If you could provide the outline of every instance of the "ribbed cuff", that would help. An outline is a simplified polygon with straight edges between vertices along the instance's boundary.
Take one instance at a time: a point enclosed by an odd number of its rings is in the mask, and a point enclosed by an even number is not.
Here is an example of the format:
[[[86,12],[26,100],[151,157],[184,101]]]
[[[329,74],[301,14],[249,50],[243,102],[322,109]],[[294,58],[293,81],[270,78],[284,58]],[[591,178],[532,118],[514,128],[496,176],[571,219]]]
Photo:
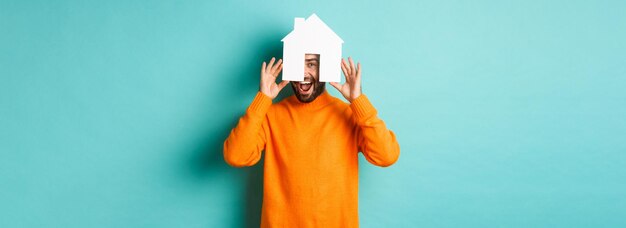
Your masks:
[[[354,113],[357,120],[363,120],[375,115],[376,115],[377,111],[376,110],[365,95],[361,93],[361,95],[352,101],[350,105]]]
[[[261,116],[266,114],[272,103],[272,99],[266,95],[259,91],[250,105],[247,110],[248,113],[252,115],[259,115]]]

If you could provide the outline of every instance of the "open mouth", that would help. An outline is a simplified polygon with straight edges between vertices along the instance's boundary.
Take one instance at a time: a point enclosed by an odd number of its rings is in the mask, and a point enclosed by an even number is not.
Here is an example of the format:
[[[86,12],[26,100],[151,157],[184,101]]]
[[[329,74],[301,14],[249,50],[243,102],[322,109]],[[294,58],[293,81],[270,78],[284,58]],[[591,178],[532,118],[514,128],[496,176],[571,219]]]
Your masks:
[[[296,82],[296,86],[300,94],[308,94],[312,92],[313,83],[311,79],[309,78],[308,78],[301,82]]]

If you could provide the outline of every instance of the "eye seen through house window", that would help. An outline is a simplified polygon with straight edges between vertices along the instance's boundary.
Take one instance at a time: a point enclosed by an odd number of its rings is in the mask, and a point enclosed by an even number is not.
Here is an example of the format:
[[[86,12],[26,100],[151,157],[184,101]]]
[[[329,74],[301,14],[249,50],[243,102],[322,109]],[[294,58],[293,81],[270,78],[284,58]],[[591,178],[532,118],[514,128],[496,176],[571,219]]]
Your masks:
[[[307,53],[306,55],[305,53],[305,71],[314,71],[317,73],[319,69],[320,55],[318,54],[311,54]]]

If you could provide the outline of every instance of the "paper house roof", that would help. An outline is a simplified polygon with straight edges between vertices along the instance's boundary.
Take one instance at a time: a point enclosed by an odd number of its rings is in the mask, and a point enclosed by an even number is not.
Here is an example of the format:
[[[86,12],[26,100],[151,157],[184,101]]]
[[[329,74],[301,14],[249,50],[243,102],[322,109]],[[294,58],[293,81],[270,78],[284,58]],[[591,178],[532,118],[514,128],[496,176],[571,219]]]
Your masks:
[[[319,81],[326,82],[339,82],[341,74],[341,52],[343,40],[326,25],[316,14],[313,14],[306,19],[302,18],[295,18],[294,23],[294,29],[286,36],[282,40],[284,45],[283,50],[283,72],[282,76],[283,80],[300,81],[304,81],[304,54],[319,54],[320,58]]]

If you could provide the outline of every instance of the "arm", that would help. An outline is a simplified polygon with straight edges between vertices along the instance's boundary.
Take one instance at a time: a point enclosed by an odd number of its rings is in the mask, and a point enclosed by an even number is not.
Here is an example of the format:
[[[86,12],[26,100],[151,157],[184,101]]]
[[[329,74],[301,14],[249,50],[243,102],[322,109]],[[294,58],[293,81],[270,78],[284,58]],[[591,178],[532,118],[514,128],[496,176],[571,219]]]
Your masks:
[[[266,121],[265,117],[268,110],[272,103],[271,99],[259,91],[245,113],[240,119],[237,125],[230,133],[230,134],[224,143],[224,158],[227,163],[232,166],[237,167],[251,166],[257,163],[261,157],[261,152],[265,149],[266,139],[265,133],[263,127]]]
[[[266,114],[272,103],[272,99],[276,97],[280,91],[290,82],[288,81],[283,81],[279,84],[275,83],[276,78],[282,69],[282,60],[280,60],[274,65],[275,58],[273,58],[267,66],[264,61],[262,65],[260,89],[244,115],[240,118],[236,127],[231,131],[229,136],[224,143],[224,158],[227,163],[232,166],[237,167],[251,166],[257,163],[261,157],[261,152],[265,149],[266,139],[265,131],[263,129],[267,124]]]
[[[331,82],[331,85],[337,89],[351,103],[350,107],[354,114],[354,119],[358,128],[357,131],[357,141],[359,149],[364,154],[366,159],[372,164],[383,167],[389,166],[396,162],[399,156],[399,145],[393,132],[387,129],[383,121],[377,117],[377,112],[365,95],[362,94],[361,87],[361,67],[360,62],[355,66],[351,58],[349,58],[349,65],[343,58],[341,63],[342,70],[346,78],[346,82],[342,84]]]
[[[395,163],[399,157],[400,149],[395,134],[391,131],[387,129],[385,123],[377,117],[377,112],[364,94],[363,94],[352,101],[350,106],[353,111],[355,121],[357,125],[357,141],[359,149],[364,154],[366,159],[372,164],[383,167],[389,166]]]

